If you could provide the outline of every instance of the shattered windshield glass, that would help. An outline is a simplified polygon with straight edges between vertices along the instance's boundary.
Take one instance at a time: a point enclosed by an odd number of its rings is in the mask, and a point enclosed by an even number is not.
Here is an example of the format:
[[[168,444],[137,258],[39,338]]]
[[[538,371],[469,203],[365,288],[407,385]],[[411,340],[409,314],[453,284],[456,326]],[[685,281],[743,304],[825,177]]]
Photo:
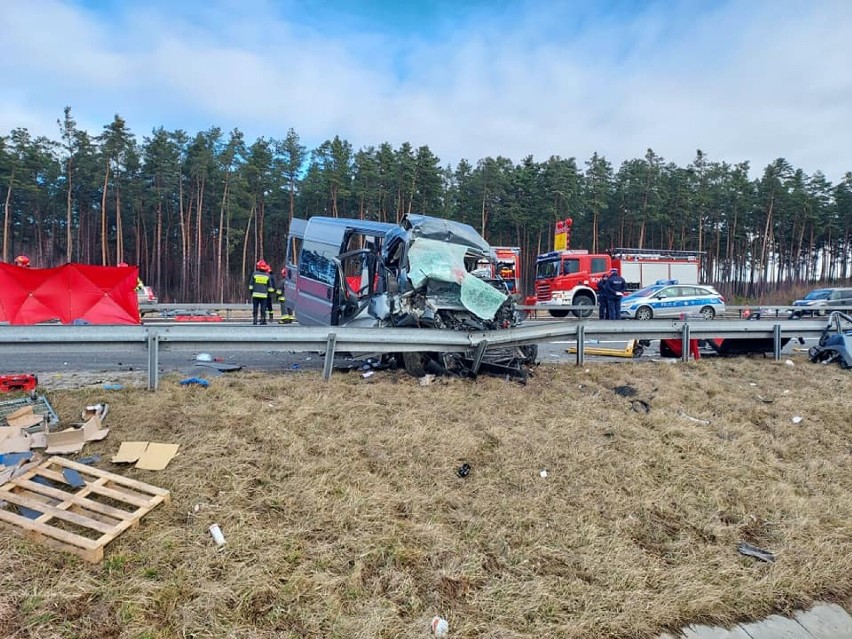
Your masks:
[[[412,242],[409,251],[409,278],[414,288],[420,288],[428,279],[460,285],[460,299],[464,307],[482,319],[493,319],[497,311],[508,297],[489,284],[466,271],[464,261],[468,248],[464,246],[425,238],[418,238]]]

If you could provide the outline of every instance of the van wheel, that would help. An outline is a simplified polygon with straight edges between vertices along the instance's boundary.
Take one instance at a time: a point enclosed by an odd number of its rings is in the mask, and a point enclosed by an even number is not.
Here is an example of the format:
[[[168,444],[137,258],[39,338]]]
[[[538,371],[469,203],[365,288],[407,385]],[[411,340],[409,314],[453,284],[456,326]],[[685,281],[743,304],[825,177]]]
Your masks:
[[[700,314],[703,319],[708,320],[712,320],[715,316],[715,311],[711,306],[706,306],[701,309]]]
[[[567,316],[568,315],[568,311],[558,310],[550,310],[549,312],[552,317],[559,318],[563,318]]]
[[[635,318],[638,320],[644,321],[652,319],[653,315],[652,309],[647,306],[643,306],[636,310]]]
[[[418,378],[425,376],[425,358],[423,354],[418,352],[401,352],[403,366],[408,374]]]
[[[572,311],[575,316],[579,318],[585,318],[591,316],[593,311],[592,307],[595,305],[594,299],[586,295],[577,295],[572,304],[576,306],[590,307],[587,309],[581,309]]]

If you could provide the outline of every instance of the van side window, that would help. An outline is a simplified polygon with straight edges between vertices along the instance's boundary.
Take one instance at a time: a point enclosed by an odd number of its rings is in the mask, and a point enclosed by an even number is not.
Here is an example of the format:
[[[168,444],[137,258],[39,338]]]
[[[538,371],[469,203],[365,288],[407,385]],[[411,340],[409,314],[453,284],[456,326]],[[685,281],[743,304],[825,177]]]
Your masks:
[[[330,245],[315,241],[305,240],[303,246],[299,263],[299,276],[305,277],[319,281],[330,286],[334,286],[336,278],[336,266],[333,260],[337,255],[337,249]]]
[[[299,257],[302,249],[303,239],[299,237],[291,237],[287,252],[287,265],[296,266],[299,264]]]

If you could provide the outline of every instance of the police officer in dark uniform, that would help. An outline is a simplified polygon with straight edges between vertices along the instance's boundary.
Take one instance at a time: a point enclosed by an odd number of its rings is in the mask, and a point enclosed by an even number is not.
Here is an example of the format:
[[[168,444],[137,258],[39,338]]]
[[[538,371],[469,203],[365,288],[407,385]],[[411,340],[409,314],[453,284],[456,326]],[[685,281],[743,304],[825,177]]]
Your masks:
[[[255,270],[250,279],[249,285],[252,301],[252,311],[253,325],[267,324],[266,317],[266,309],[268,302],[271,279],[268,264],[262,259],[257,262]]]
[[[609,296],[608,283],[608,274],[605,274],[599,279],[597,289],[599,313],[599,319],[603,320],[608,319],[608,300]]]
[[[621,304],[621,300],[624,295],[626,288],[626,281],[621,277],[616,268],[612,268],[609,276],[607,280],[607,288],[609,293],[608,302],[608,319],[621,320],[620,312]]]

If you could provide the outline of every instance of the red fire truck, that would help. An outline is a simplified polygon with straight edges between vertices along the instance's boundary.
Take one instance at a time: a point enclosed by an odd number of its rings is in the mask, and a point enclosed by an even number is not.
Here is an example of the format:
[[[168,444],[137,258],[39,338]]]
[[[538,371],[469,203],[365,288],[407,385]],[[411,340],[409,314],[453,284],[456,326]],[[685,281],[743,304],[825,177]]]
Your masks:
[[[684,284],[698,284],[702,252],[617,248],[604,253],[591,254],[586,250],[570,250],[571,218],[556,224],[555,250],[538,256],[536,262],[535,296],[537,306],[573,306],[590,307],[570,311],[578,317],[588,317],[597,303],[597,289],[600,279],[614,267],[626,281],[628,290],[636,290],[662,279],[675,279]],[[548,309],[553,317],[566,317],[570,310]]]

